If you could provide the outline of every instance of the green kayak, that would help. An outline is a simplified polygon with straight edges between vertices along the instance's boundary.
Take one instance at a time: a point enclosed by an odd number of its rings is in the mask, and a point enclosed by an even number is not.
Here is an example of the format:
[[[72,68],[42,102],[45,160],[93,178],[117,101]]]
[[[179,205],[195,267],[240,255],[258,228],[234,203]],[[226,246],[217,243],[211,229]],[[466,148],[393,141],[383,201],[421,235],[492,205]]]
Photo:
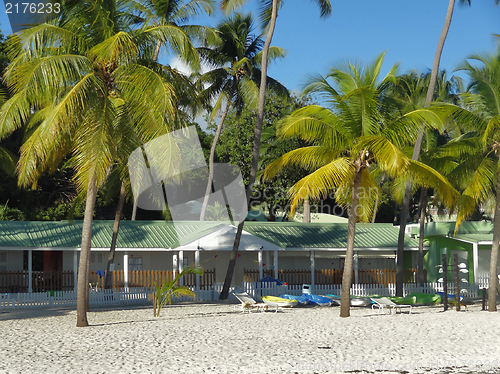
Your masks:
[[[416,304],[416,300],[417,300],[416,296],[407,296],[405,297],[390,297],[388,298],[396,304],[403,305],[411,305]]]
[[[415,297],[416,299],[416,304],[429,304],[438,303],[441,301],[441,297],[439,295],[435,294],[430,294],[415,292],[413,292],[406,296],[409,297]]]

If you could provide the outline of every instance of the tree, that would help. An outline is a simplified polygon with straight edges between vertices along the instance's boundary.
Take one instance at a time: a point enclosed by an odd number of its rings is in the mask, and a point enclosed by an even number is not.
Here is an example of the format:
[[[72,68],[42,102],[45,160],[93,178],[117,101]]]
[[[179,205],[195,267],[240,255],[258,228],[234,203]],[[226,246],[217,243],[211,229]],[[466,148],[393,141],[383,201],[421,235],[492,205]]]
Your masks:
[[[407,113],[419,108],[426,108],[426,93],[428,90],[431,73],[419,74],[413,70],[411,72],[402,76],[398,77],[397,84],[394,86],[392,94],[398,102],[402,113]],[[434,168],[445,176],[450,167],[449,163],[451,160],[439,156],[442,152],[437,147],[447,140],[449,140],[449,136],[442,136],[434,129],[425,128],[423,133],[421,150],[423,153],[422,158],[422,162]],[[458,94],[463,88],[461,79],[454,76],[448,80],[445,71],[440,71],[435,86],[435,90],[433,100],[441,102],[445,102],[458,103]],[[425,281],[423,265],[423,254],[425,218],[427,209],[427,187],[421,189],[417,218],[419,221],[419,250],[417,266],[418,282],[421,287]],[[408,175],[400,175],[398,181],[395,185],[400,187],[403,185],[401,181],[406,178],[406,185],[412,178]],[[410,194],[413,195],[417,186],[414,184]],[[401,204],[399,198],[397,203]],[[448,132],[453,131],[448,128]]]
[[[404,266],[404,239],[411,196],[411,181],[407,182],[404,200],[402,205],[399,235],[398,240],[396,274],[396,296],[403,296]],[[430,105],[434,94],[437,76],[438,74],[441,55],[451,22],[455,4],[455,0],[449,0],[449,2],[444,24],[438,43],[433,63],[430,80],[425,101],[425,108]],[[425,126],[423,124],[415,142],[412,159],[418,161],[421,150]],[[470,5],[471,0],[460,0],[460,4],[466,4]],[[496,6],[500,0],[495,0]]]
[[[194,274],[202,276],[204,272],[203,267],[196,267],[193,265],[189,267],[186,267],[180,272],[170,281],[165,281],[162,286],[154,284],[155,288],[154,300],[155,304],[154,312],[155,310],[155,317],[160,316],[161,308],[167,304],[171,305],[172,298],[176,297],[185,296],[194,297],[197,295],[191,289],[186,286],[178,285],[179,281],[184,275],[189,274]]]
[[[193,46],[185,33],[168,25],[150,26],[133,16],[133,3],[118,3],[112,0],[92,1],[75,2],[65,7],[58,19],[23,31],[9,41],[9,51],[12,61],[5,76],[13,95],[0,110],[0,135],[4,137],[25,124],[33,131],[22,147],[18,170],[20,185],[33,185],[44,171],[58,164],[69,153],[76,172],[75,179],[79,191],[87,197],[84,217],[78,279],[77,326],[87,326],[88,278],[93,212],[97,190],[105,181],[117,154],[116,138],[124,115],[129,116],[143,143],[169,131],[168,118],[175,118],[175,92],[168,78],[168,69],[149,59],[159,41],[183,57],[193,57],[192,65],[199,66]]]
[[[496,56],[486,55],[476,55],[469,58],[476,63],[465,61],[460,69],[465,71],[470,76],[471,80],[468,91],[461,95],[463,102],[463,107],[444,104],[440,106],[444,113],[455,119],[464,130],[475,136],[469,139],[470,144],[466,153],[461,151],[462,161],[453,172],[465,186],[458,203],[459,207],[455,231],[457,231],[461,222],[473,213],[477,204],[486,201],[492,194],[495,198],[493,237],[489,274],[488,305],[488,311],[496,311],[496,293],[498,257],[498,252],[500,237],[500,108],[500,90],[500,52]]]
[[[331,107],[311,105],[296,111],[282,122],[278,132],[283,138],[300,137],[310,145],[287,153],[268,166],[265,177],[272,178],[287,164],[297,164],[313,172],[295,184],[289,193],[293,210],[305,197],[321,198],[334,189],[337,202],[349,208],[346,255],[342,283],[341,306],[340,317],[350,316],[350,290],[352,281],[353,255],[356,221],[370,222],[373,214],[375,198],[379,193],[379,188],[373,177],[375,166],[393,178],[402,173],[411,172],[420,183],[430,186],[441,185],[448,203],[453,202],[456,192],[442,176],[431,168],[405,156],[400,149],[414,138],[422,121],[436,121],[436,116],[429,111],[420,109],[404,114],[394,110],[393,100],[387,96],[388,89],[395,79],[396,66],[392,67],[386,77],[379,81],[380,71],[384,57],[383,53],[371,64],[364,66],[353,63],[331,69],[326,77],[317,76],[304,91],[318,93]]]
[[[220,113],[220,118],[211,148],[209,159],[209,173],[206,192],[200,215],[200,220],[204,220],[205,212],[207,208],[208,200],[211,191],[214,171],[214,160],[216,148],[225,119],[231,106],[234,106],[240,113],[244,105],[251,109],[256,108],[258,93],[257,83],[260,78],[261,72],[259,68],[262,60],[261,50],[264,43],[260,36],[252,34],[254,27],[251,15],[242,15],[237,13],[223,21],[217,28],[218,34],[222,42],[214,48],[198,48],[205,63],[216,68],[200,76],[197,83],[203,86],[209,83],[209,87],[202,91],[200,95],[205,103],[209,103],[213,100],[217,99],[211,115],[211,121]],[[286,88],[270,77],[268,84],[274,91],[283,95],[288,95]],[[276,46],[271,48],[273,58],[284,57],[285,52]],[[225,103],[225,110],[221,109]]]
[[[257,112],[257,117],[254,136],[252,155],[252,161],[248,187],[246,197],[247,204],[249,205],[253,187],[256,179],[263,122],[264,118],[265,95],[266,91],[268,57],[276,22],[278,10],[278,5],[282,4],[280,0],[263,1],[264,9],[262,17],[267,30],[267,34],[262,53],[262,70],[260,85]],[[223,288],[220,295],[220,299],[227,299],[237,257],[237,254],[243,229],[244,221],[238,225],[232,252],[231,253]],[[243,4],[245,0],[222,0],[222,6],[227,15],[235,9]],[[317,0],[320,10],[321,17],[328,16],[331,12],[330,0]]]

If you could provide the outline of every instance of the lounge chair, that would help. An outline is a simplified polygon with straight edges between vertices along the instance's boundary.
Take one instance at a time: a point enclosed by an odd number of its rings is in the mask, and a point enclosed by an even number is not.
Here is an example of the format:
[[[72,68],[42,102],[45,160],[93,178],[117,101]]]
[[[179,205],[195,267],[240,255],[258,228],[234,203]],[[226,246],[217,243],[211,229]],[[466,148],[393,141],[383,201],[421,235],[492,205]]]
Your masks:
[[[241,305],[237,306],[234,306],[235,311],[237,307],[239,307],[242,313],[246,312],[251,313],[253,309],[258,311],[263,312],[268,309],[268,305],[264,303],[258,303],[246,292],[239,293],[235,292],[231,292],[241,303]]]
[[[385,297],[380,297],[382,298],[372,298],[370,299],[374,302],[372,305],[372,310],[373,314],[375,312],[374,308],[376,307],[378,308],[377,313],[383,312],[385,314],[385,309],[390,309],[391,314],[395,314],[399,308],[401,314],[402,312],[402,308],[409,308],[409,313],[411,314],[412,309],[412,305],[397,304]]]

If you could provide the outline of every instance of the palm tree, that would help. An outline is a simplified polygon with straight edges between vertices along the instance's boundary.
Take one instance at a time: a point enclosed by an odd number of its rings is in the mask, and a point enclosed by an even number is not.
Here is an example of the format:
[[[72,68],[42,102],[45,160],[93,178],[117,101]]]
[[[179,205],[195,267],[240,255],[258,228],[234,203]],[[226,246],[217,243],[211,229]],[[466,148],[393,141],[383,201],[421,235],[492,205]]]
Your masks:
[[[222,130],[223,123],[232,105],[240,112],[244,104],[251,109],[256,108],[258,95],[257,83],[260,79],[261,74],[260,67],[262,59],[262,49],[264,42],[260,36],[252,34],[254,27],[252,16],[237,13],[223,21],[217,28],[218,35],[222,42],[214,48],[198,48],[205,63],[214,69],[202,75],[198,80],[198,84],[203,85],[209,84],[210,86],[202,91],[200,95],[204,102],[209,103],[213,100],[217,99],[211,114],[212,120],[222,112],[216,132],[213,140],[209,158],[209,176],[204,200],[199,220],[204,220],[205,212],[207,208],[208,198],[212,188],[214,160],[216,147]],[[288,91],[280,83],[268,77],[268,86],[276,92],[287,97]],[[271,58],[284,57],[285,53],[281,48],[271,47]],[[225,102],[225,110],[221,110]]]
[[[171,305],[172,299],[173,297],[188,296],[193,298],[197,295],[191,289],[186,286],[178,285],[179,281],[184,275],[189,274],[194,274],[202,276],[204,272],[203,268],[198,266],[191,265],[190,267],[186,267],[171,280],[169,281],[165,281],[162,286],[154,284],[155,287],[154,314],[159,317],[160,315],[161,308],[167,304]]]
[[[460,179],[465,186],[458,203],[459,207],[455,231],[457,231],[461,222],[472,214],[478,202],[486,202],[492,194],[495,198],[495,204],[493,234],[493,242],[491,252],[488,297],[488,311],[497,311],[496,302],[498,251],[500,236],[500,168],[499,164],[500,138],[500,93],[498,89],[500,85],[500,52],[496,56],[486,55],[477,55],[470,57],[475,63],[465,61],[460,68],[470,76],[471,80],[468,91],[461,95],[464,107],[443,104],[439,107],[447,114],[455,118],[464,131],[468,131],[477,137],[469,140],[470,144],[465,159],[462,152],[462,161],[453,172],[456,175],[460,175]]]
[[[264,118],[265,94],[267,79],[267,67],[269,56],[270,47],[275,28],[278,11],[278,6],[284,4],[279,0],[266,0],[262,2],[264,10],[262,16],[267,32],[266,38],[262,52],[262,60],[261,77],[257,110],[257,114],[252,154],[252,161],[248,187],[246,197],[247,204],[249,204],[258,169],[258,164],[260,144]],[[244,222],[241,222],[238,226],[223,287],[220,295],[220,299],[227,299],[233,275],[243,228]],[[247,1],[243,0],[222,0],[222,7],[227,15],[242,5]],[[328,16],[331,12],[330,0],[317,0],[320,10],[321,17]]]
[[[158,25],[169,26],[172,34],[179,32],[180,34],[185,33],[192,40],[216,43],[218,42],[218,38],[211,28],[203,26],[190,24],[190,21],[201,15],[213,15],[215,8],[215,2],[212,0],[192,0],[188,1],[180,0],[148,0],[135,3],[134,8],[141,17],[143,22],[156,26]],[[167,49],[165,45],[158,40],[153,52],[153,60],[157,62],[162,48]],[[194,56],[180,56],[191,66],[192,62],[198,61]],[[131,220],[135,220],[137,211],[137,201],[134,200],[132,215]],[[188,108],[195,102],[192,100],[186,104]],[[184,82],[185,86],[190,86],[190,82]],[[195,64],[194,70],[198,70]],[[194,52],[189,49],[189,53]]]
[[[168,118],[174,118],[176,109],[174,88],[168,78],[168,69],[150,59],[158,41],[183,56],[194,56],[193,65],[199,66],[194,49],[185,33],[168,25],[153,26],[135,23],[131,3],[118,3],[112,0],[76,2],[64,10],[58,19],[26,30],[10,40],[9,49],[12,61],[5,75],[6,81],[14,94],[0,110],[0,133],[3,137],[25,124],[33,113],[41,119],[22,147],[18,170],[20,185],[31,185],[61,155],[71,154],[76,173],[75,178],[79,191],[87,195],[82,234],[81,252],[78,277],[77,326],[87,326],[86,304],[91,238],[92,218],[97,190],[105,181],[117,154],[116,137],[124,114],[130,118],[143,142],[169,131]]]
[[[407,181],[404,200],[402,205],[399,235],[398,241],[397,256],[396,279],[396,296],[403,296],[404,266],[404,240],[411,195],[411,181]],[[438,43],[433,63],[428,89],[424,106],[428,107],[431,103],[434,94],[441,56],[451,22],[455,4],[455,0],[449,0],[447,11],[444,24]],[[420,155],[424,133],[425,125],[422,125],[414,145],[412,159],[417,161]],[[472,0],[460,0],[461,5],[465,4],[470,5]],[[500,0],[494,0],[497,6]]]
[[[411,72],[399,77],[395,86],[392,94],[399,104],[402,113],[407,113],[419,108],[426,108],[426,95],[432,75],[431,73],[419,74],[415,71]],[[440,136],[434,129],[424,129],[422,140],[423,140],[421,150],[425,153],[422,157],[422,162],[434,168],[444,175],[449,169],[448,158],[443,158],[439,155],[443,152],[435,149],[439,137],[443,141],[445,137]],[[453,76],[448,80],[445,71],[440,71],[436,80],[435,91],[433,99],[440,102],[445,102],[458,103],[458,92],[462,91],[462,83],[461,79]],[[420,228],[419,243],[419,252],[417,266],[418,282],[421,287],[425,281],[424,278],[423,259],[424,231],[427,206],[427,188],[422,186],[419,204],[419,224]],[[403,186],[401,181],[406,178],[406,183],[411,179],[409,175],[401,175],[398,179],[397,187]],[[414,195],[415,184],[411,191],[411,195]],[[452,129],[448,129],[448,140],[449,138],[449,133]]]
[[[287,153],[268,166],[265,177],[272,178],[286,165],[295,164],[314,171],[299,181],[289,192],[293,210],[306,196],[313,199],[324,197],[333,189],[338,203],[349,208],[346,256],[342,284],[340,317],[349,317],[349,311],[355,229],[356,221],[370,222],[376,197],[380,193],[378,186],[373,177],[375,166],[393,178],[402,173],[411,172],[421,184],[436,187],[440,185],[448,204],[452,203],[456,192],[442,176],[431,168],[406,157],[400,148],[415,138],[421,121],[433,123],[437,120],[433,113],[420,109],[402,115],[394,109],[393,99],[387,97],[388,89],[395,79],[396,66],[379,82],[380,71],[384,57],[382,53],[373,63],[363,67],[359,64],[350,63],[338,68],[332,68],[326,77],[317,77],[306,87],[305,93],[315,92],[332,105],[328,108],[316,105],[311,105],[295,111],[292,115],[283,120],[278,132],[282,138],[299,137],[312,144]]]

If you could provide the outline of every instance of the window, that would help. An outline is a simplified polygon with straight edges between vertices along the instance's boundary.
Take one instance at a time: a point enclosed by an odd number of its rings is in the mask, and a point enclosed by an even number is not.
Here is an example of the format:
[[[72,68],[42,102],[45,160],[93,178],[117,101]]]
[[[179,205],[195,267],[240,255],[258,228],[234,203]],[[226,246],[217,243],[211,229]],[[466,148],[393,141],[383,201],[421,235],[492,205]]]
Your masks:
[[[142,270],[143,270],[143,266],[142,268],[143,263],[142,261],[142,257],[129,257],[129,271]]]

